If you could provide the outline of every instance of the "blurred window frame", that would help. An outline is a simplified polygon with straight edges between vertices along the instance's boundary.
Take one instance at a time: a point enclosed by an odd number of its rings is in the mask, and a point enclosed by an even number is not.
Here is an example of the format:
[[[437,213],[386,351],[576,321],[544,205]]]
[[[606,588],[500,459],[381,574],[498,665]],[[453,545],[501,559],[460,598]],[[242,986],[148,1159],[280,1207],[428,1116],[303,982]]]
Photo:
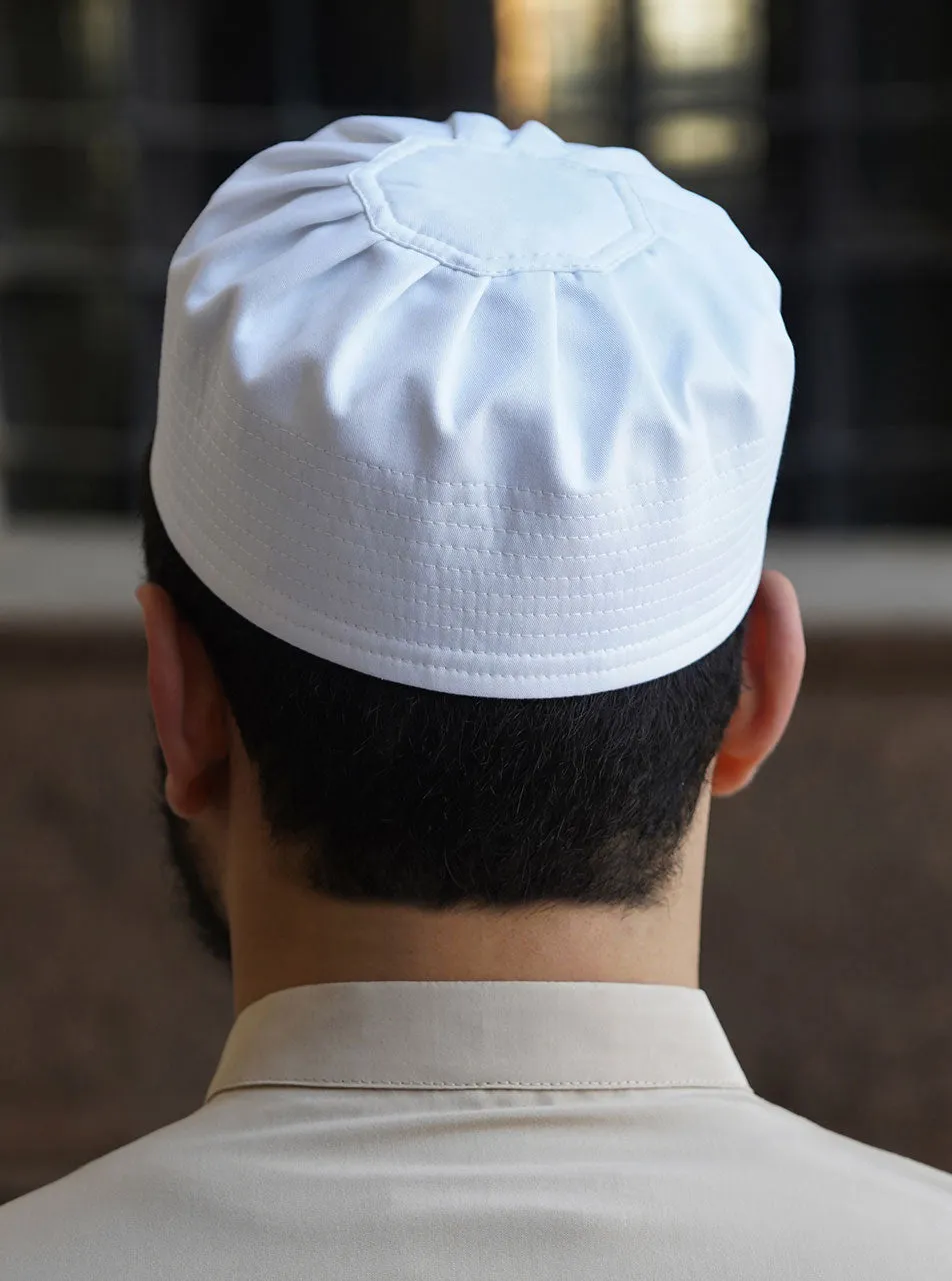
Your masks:
[[[945,633],[952,631],[952,531],[782,531],[768,537],[766,567],[786,572],[797,589],[808,635],[866,632]],[[0,511],[0,628],[48,626],[71,628],[139,628],[139,610],[133,594],[143,577],[138,524],[134,521],[71,521],[33,518],[10,521]]]

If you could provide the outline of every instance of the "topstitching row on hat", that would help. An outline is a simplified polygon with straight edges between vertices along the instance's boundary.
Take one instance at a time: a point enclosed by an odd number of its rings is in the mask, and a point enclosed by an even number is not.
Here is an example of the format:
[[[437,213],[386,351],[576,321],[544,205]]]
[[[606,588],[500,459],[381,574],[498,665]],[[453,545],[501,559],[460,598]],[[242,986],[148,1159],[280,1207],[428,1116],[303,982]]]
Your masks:
[[[357,550],[356,566],[363,568],[369,535],[437,551],[441,571],[474,573],[482,577],[500,577],[512,582],[524,580],[525,571],[507,574],[475,567],[451,567],[444,563],[445,547],[434,548],[431,539],[415,539],[374,528],[335,513],[322,506],[305,502],[297,505],[315,513],[335,529],[350,528],[365,534],[364,541],[349,540],[314,525],[310,526],[315,535],[323,539],[330,537]],[[548,561],[617,560],[628,555],[639,562],[657,547],[681,543],[682,550],[663,557],[650,556],[650,564],[655,568],[697,554],[695,547],[683,548],[684,539],[682,535],[648,544],[635,543],[604,552],[574,553],[570,556],[552,556],[548,547],[538,553],[453,544],[453,552],[470,552],[479,557],[506,557],[518,560],[523,565],[537,555]],[[704,539],[707,552],[723,543],[729,545],[718,556],[707,555],[703,564],[707,570],[725,556],[735,554],[738,540],[760,514],[749,508],[739,522],[733,507],[706,522],[706,530],[732,519],[735,523],[729,532],[718,537]],[[196,443],[199,452],[226,482],[221,491],[227,493],[227,470],[207,451],[212,448],[223,457],[228,466],[277,496],[283,502],[273,505],[266,504],[259,498],[254,500],[269,511],[280,512],[286,493],[269,484],[234,460],[226,458],[217,442],[210,438]],[[291,544],[319,555],[325,550],[269,523],[248,509],[247,518]],[[622,574],[637,573],[637,565],[595,574],[585,570],[585,583]],[[640,587],[651,587],[673,582],[699,570],[696,566],[691,570],[649,582],[641,580]],[[568,581],[578,584],[578,576],[553,577],[533,572],[533,579],[539,582]],[[419,568],[420,557],[406,557],[387,551],[388,558]],[[179,443],[172,443],[171,452],[183,462],[185,457]],[[327,494],[328,500],[351,504],[346,497]],[[591,542],[591,536],[571,536],[578,541]],[[436,526],[443,522],[437,519],[429,523]],[[745,484],[754,484],[758,478],[753,478]],[[600,591],[592,595],[612,595]]]
[[[428,518],[385,510],[330,492],[324,487],[315,485],[267,460],[261,460],[279,474],[299,485],[321,495],[327,501],[339,501],[368,511],[376,517],[394,517],[429,527],[460,528],[484,534],[499,532],[509,537],[543,539],[549,546],[553,540],[591,544],[602,539],[616,539],[628,530],[601,530],[586,534],[557,533],[545,530],[513,530],[508,526],[474,525],[446,520],[443,516]],[[254,485],[276,494],[284,505],[289,499],[289,495],[227,455],[218,441],[211,436],[197,438],[196,446],[219,474],[226,475],[223,465],[208,453],[210,448],[230,468],[246,476]],[[326,507],[304,501],[295,504],[339,525],[416,546],[431,547],[431,540],[427,538],[415,539],[328,512]],[[681,536],[602,553],[553,555],[547,545],[544,553],[547,560],[577,559],[582,560],[629,554],[641,556],[657,547],[684,542]],[[639,532],[685,524],[681,518],[634,522],[634,528]],[[752,475],[723,491],[717,497],[722,499],[756,486],[760,480],[759,470]],[[478,547],[466,548],[456,544],[456,550],[472,550],[484,555],[507,555],[524,559],[533,554],[526,550],[509,552]],[[706,530],[737,517],[732,503],[725,511],[705,522]],[[683,553],[654,559],[657,565],[677,558]],[[763,458],[756,467],[772,466],[771,458]]]
[[[370,612],[371,607],[359,599],[366,593],[383,596],[390,602],[418,603],[425,609],[433,606],[435,602],[417,596],[414,591],[420,584],[402,582],[394,583],[390,591],[342,578],[325,568],[318,578],[304,579],[274,566],[272,555],[276,550],[285,558],[305,569],[313,570],[314,566],[278,549],[240,525],[212,496],[194,474],[189,479],[202,498],[221,518],[206,510],[206,515],[225,534],[225,524],[239,533],[238,541],[228,534],[232,547],[240,546],[244,555],[266,567],[269,576],[274,575],[294,585],[313,591],[320,590],[322,601],[327,597],[352,608],[356,603]],[[661,597],[641,599],[626,606],[598,610],[589,608],[572,613],[556,611],[547,615],[534,611],[519,611],[504,607],[494,612],[486,606],[485,594],[477,590],[461,588],[456,589],[479,601],[479,606],[473,606],[472,613],[477,611],[487,618],[529,618],[535,620],[545,617],[554,617],[563,620],[574,617],[594,617],[617,613],[627,613],[688,596],[692,596],[692,604],[667,611],[663,614],[640,618],[623,626],[569,633],[574,637],[581,638],[611,634],[641,626],[645,623],[674,617],[709,599],[722,594],[723,585],[719,583],[714,589],[698,594],[695,585]],[[482,626],[476,627],[471,624],[443,624],[373,607],[378,616],[436,628],[440,630],[475,631],[485,636],[501,635],[532,640],[541,639],[551,635],[551,631],[539,633],[515,632],[511,629],[492,631]],[[727,564],[717,573],[706,573],[705,581],[708,586],[730,572],[732,565]],[[326,586],[327,580],[339,582],[350,590],[350,596],[342,596]],[[270,555],[261,557],[246,544],[246,538],[261,546]],[[577,600],[586,599],[586,593],[575,591],[571,596]],[[688,576],[675,575],[672,581]],[[287,600],[297,599],[286,595]],[[349,621],[335,618],[337,622]],[[663,581],[650,586],[662,585]],[[706,562],[704,570],[710,569]]]
[[[681,522],[677,520],[645,521],[637,518],[640,512],[696,503],[700,496],[717,489],[719,477],[709,477],[685,495],[616,508],[600,513],[579,513],[533,512],[520,507],[494,505],[489,511],[509,513],[543,522],[581,523],[588,520],[604,522],[605,518],[620,515],[627,518],[618,522],[619,529],[580,535],[558,534],[551,531],[518,531],[505,524],[500,527],[517,536],[555,537],[569,540],[611,537],[633,525],[636,529],[654,528]],[[282,455],[304,467],[309,474],[322,474],[346,484],[364,485],[365,483],[314,465],[273,442],[259,436],[270,452]],[[277,473],[314,492],[326,494],[328,489],[283,468],[266,455],[255,455],[255,461],[263,463]],[[382,515],[422,524],[434,524],[432,519],[380,508],[377,504],[348,499],[352,506]],[[469,507],[485,510],[484,504],[449,500],[432,500],[399,491],[386,490],[389,495],[430,506]],[[766,455],[728,470],[731,477],[773,464],[772,456]],[[439,522],[447,527],[482,531],[494,527],[486,524],[472,525],[437,516]],[[183,411],[191,409],[186,400],[188,392],[179,385],[173,397]],[[248,430],[225,409],[221,408],[219,416],[243,433]],[[755,480],[755,476],[729,490],[720,489],[719,497],[735,492]],[[214,447],[227,458],[216,440]],[[583,498],[581,494],[568,496]]]
[[[365,644],[354,644],[321,628],[316,622],[313,611],[302,607],[298,600],[270,583],[263,594],[258,580],[251,580],[251,592],[266,614],[282,619],[304,636],[319,635],[334,644],[359,654],[371,654],[392,662],[426,670],[437,670],[472,676],[500,676],[496,667],[480,669],[474,666],[460,667],[400,656]],[[687,631],[687,638],[677,645],[655,637],[618,646],[598,646],[598,654],[633,653],[649,648],[664,651],[670,658],[690,650],[700,636],[709,635],[714,628],[713,622],[731,614],[737,601],[750,595],[750,583],[744,582],[724,603],[722,608],[695,618],[695,628]],[[417,639],[411,641],[404,635],[393,635],[324,613],[323,618],[362,635],[370,635],[408,648],[487,657],[486,649],[472,649],[457,645],[439,645]],[[190,552],[210,567],[215,574],[238,589],[239,598],[246,599],[249,585],[247,577],[238,578],[233,561],[225,556],[217,567],[197,543],[190,542]],[[507,673],[501,678],[507,682],[563,680],[565,673],[540,673],[518,674]],[[554,661],[577,658],[577,651],[555,652],[544,651],[535,653],[519,652],[519,659],[544,659]],[[627,670],[608,663],[582,670],[572,667],[572,677]],[[290,614],[277,608],[271,598],[274,594],[298,608],[298,614]],[[660,615],[647,622],[667,620],[668,615]],[[213,517],[213,524],[224,533],[224,529]],[[301,613],[306,614],[308,622],[301,621]]]

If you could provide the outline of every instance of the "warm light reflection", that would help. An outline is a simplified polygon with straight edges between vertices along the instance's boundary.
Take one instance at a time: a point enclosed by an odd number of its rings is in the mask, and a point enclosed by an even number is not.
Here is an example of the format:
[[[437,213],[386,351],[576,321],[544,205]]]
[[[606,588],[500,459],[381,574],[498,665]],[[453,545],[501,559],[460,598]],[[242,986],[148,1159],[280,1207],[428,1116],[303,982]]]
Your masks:
[[[512,128],[529,119],[543,120],[577,94],[578,88],[597,79],[603,65],[606,24],[617,17],[615,0],[495,0],[494,9],[496,48],[496,89],[498,113]]]
[[[642,46],[647,62],[660,71],[684,73],[727,69],[745,64],[753,58],[760,44],[761,17],[759,0],[638,0],[638,19]]]
[[[645,150],[653,162],[663,169],[714,167],[753,160],[761,154],[765,141],[762,127],[757,121],[719,112],[684,111],[672,113],[646,127]]]
[[[495,0],[496,64],[496,93],[500,116],[511,126],[529,119],[544,119],[548,112],[551,91],[550,6],[545,0]]]

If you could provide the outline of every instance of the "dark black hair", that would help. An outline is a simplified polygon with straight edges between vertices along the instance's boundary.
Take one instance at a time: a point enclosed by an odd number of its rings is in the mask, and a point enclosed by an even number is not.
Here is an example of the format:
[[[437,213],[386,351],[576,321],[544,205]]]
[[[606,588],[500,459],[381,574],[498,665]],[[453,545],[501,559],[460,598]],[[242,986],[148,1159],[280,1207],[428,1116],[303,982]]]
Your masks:
[[[435,908],[571,903],[640,907],[657,902],[678,867],[678,847],[695,810],[702,783],[740,696],[744,622],[715,650],[686,668],[640,685],[580,696],[520,700],[463,696],[406,686],[351,670],[293,647],[241,617],[212,593],[180,557],[162,525],[144,466],[142,491],[143,547],[147,579],[163,588],[203,644],[258,776],[263,812],[277,841],[302,852],[309,885],[332,897]]]

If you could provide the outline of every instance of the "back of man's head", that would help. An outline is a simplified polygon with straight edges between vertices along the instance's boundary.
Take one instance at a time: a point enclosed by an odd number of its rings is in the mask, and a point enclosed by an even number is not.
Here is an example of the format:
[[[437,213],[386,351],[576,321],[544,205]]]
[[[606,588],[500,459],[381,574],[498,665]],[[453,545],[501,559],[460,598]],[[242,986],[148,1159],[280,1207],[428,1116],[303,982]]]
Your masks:
[[[458,113],[445,122],[353,117],[254,157],[220,188],[181,243],[169,275],[157,428],[143,488],[146,572],[200,639],[256,774],[262,813],[274,840],[303,852],[308,885],[330,896],[428,907],[587,904],[632,908],[656,903],[678,867],[678,852],[741,694],[746,622],[760,584],[767,519],[789,408],[794,363],[774,275],[720,208],[672,183],[635,151],[569,144],[535,121],[514,132],[490,117]]]
[[[143,484],[143,544],[147,578],[167,591],[182,618],[194,628],[211,662],[259,778],[263,809],[276,838],[306,849],[309,884],[331,896],[441,908],[470,903],[489,907],[554,901],[634,907],[653,903],[676,868],[676,853],[741,690],[744,623],[701,660],[652,681],[607,691],[554,698],[503,699],[423,689],[374,677],[305,652],[246,620],[209,590],[178,554],[161,522],[146,474]]]

